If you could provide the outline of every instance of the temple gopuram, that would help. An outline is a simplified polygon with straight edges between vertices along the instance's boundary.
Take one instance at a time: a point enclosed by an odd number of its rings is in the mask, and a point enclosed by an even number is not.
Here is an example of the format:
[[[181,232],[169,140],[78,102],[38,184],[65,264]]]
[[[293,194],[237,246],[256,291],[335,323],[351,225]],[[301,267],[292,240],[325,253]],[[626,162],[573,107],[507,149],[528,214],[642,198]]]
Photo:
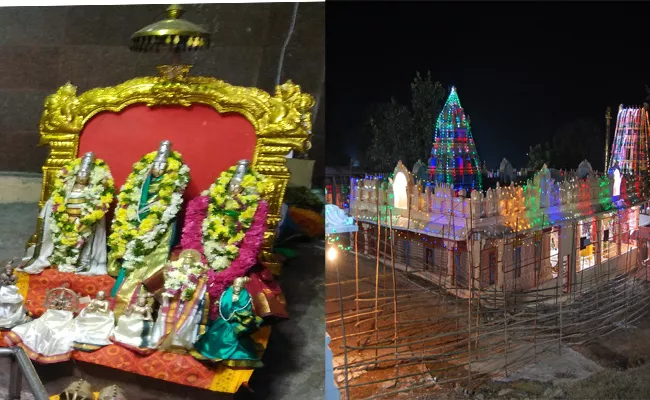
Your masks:
[[[470,124],[470,118],[465,112],[461,104],[455,87],[452,87],[447,100],[436,122],[434,139],[429,164],[429,176],[431,181],[437,184],[447,184],[457,188],[482,190],[481,165],[472,134]]]

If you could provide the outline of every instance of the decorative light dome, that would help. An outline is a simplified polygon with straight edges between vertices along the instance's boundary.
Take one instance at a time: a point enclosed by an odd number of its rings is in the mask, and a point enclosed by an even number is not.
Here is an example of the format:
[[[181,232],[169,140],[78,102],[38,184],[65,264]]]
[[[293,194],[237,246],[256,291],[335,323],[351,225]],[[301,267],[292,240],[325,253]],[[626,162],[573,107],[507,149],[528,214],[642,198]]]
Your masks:
[[[131,37],[131,50],[141,52],[159,51],[166,48],[174,52],[193,51],[209,48],[210,36],[208,31],[202,27],[186,20],[179,18],[184,14],[184,9],[179,5],[171,5],[166,10],[167,18],[147,26],[134,33]]]

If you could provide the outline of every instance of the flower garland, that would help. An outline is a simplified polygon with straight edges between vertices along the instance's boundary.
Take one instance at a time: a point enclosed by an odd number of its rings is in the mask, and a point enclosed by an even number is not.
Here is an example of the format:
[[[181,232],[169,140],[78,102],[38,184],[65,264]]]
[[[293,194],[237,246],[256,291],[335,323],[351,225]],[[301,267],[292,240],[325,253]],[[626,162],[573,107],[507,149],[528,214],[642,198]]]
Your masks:
[[[256,263],[264,240],[264,236],[267,226],[267,219],[269,206],[266,201],[260,199],[256,212],[254,220],[249,229],[246,231],[245,236],[240,246],[238,256],[230,265],[227,269],[220,271],[208,270],[208,292],[211,299],[216,299],[231,285],[237,277],[246,276],[250,270]],[[211,304],[210,315],[213,320],[217,316],[215,304]]]
[[[164,286],[166,293],[175,297],[180,295],[180,300],[187,301],[192,299],[197,288],[197,283],[205,271],[205,267],[199,262],[192,263],[190,266],[185,265],[182,259],[180,259],[171,263],[171,267],[165,272],[165,279]]]
[[[235,278],[247,275],[249,271],[256,263],[263,242],[267,224],[267,219],[269,207],[267,202],[261,199],[258,204],[252,223],[240,245],[237,258],[224,270],[218,272],[211,269],[207,271],[208,281],[208,292],[211,299],[217,299],[233,283]],[[183,250],[193,249],[202,254],[203,261],[204,247],[202,241],[202,222],[207,217],[210,198],[206,194],[191,200],[188,204],[181,241],[181,246]],[[216,303],[212,303],[210,309],[210,317],[213,321],[218,315],[218,310]]]
[[[95,159],[87,184],[81,191],[79,196],[85,200],[81,207],[81,214],[76,218],[70,217],[66,211],[66,199],[74,185],[81,166],[82,159],[78,158],[62,168],[59,172],[54,183],[51,199],[52,208],[49,222],[54,248],[49,261],[59,266],[65,265],[72,266],[77,264],[82,248],[91,234],[96,223],[104,217],[114,199],[114,181],[107,165],[103,160]]]
[[[189,181],[189,167],[183,163],[181,155],[177,152],[172,152],[167,160],[167,167],[160,182],[159,199],[150,207],[148,215],[140,221],[139,215],[140,201],[142,189],[158,152],[151,152],[134,164],[132,173],[128,176],[118,195],[118,202],[109,241],[113,258],[122,258],[122,267],[129,272],[143,266],[145,257],[151,253],[166,232],[172,219],[177,215],[183,201],[182,196]]]
[[[208,209],[208,214],[202,223],[203,242],[205,255],[211,268],[215,271],[221,271],[227,268],[237,257],[239,253],[239,247],[253,221],[260,198],[260,193],[264,193],[266,186],[265,176],[250,170],[244,177],[241,183],[241,192],[234,194],[228,192],[228,186],[233,177],[236,167],[232,167],[222,173],[215,183],[210,186],[209,193],[210,199]]]

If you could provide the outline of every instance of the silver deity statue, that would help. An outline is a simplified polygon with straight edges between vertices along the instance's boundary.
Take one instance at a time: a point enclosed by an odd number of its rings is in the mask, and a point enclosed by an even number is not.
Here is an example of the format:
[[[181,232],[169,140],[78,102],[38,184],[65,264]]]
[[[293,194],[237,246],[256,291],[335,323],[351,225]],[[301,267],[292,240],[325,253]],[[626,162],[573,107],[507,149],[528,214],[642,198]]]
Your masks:
[[[147,321],[151,321],[153,312],[152,307],[147,303],[148,297],[146,294],[140,294],[137,299],[135,304],[133,304],[126,309],[125,315],[129,316],[134,315],[139,316],[142,320]]]
[[[154,177],[158,177],[162,175],[166,169],[167,163],[167,159],[170,155],[172,143],[168,140],[166,140],[161,142],[155,159],[153,163],[152,174]]]
[[[235,172],[229,184],[229,191],[232,193],[238,193],[241,189],[241,184],[246,174],[249,170],[250,162],[244,159],[239,161],[238,161]]]
[[[232,301],[233,303],[237,301],[239,298],[242,289],[244,289],[247,283],[251,281],[249,277],[239,277],[234,280],[232,287],[233,288]]]
[[[96,298],[92,300],[86,307],[88,312],[101,314],[108,314],[109,310],[110,310],[109,306],[109,302],[106,300],[106,296],[104,291],[98,291]]]
[[[18,278],[14,274],[14,270],[15,268],[13,264],[16,260],[15,257],[5,265],[4,270],[0,275],[0,287],[5,286],[11,286],[16,284]]]

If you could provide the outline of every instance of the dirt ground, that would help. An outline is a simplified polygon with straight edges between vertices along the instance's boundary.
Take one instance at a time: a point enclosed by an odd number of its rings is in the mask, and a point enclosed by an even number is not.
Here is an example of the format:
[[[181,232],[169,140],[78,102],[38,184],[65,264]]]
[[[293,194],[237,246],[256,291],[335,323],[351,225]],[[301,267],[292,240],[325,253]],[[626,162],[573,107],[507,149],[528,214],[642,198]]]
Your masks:
[[[355,278],[356,269],[353,255],[341,252],[338,259],[343,303],[339,302],[336,264],[329,264],[326,273],[326,310],[327,330],[332,339],[330,346],[334,355],[335,376],[340,388],[344,386],[344,365],[341,319],[341,305],[346,319],[346,345],[357,348],[348,353],[350,399],[366,399],[381,393],[395,392],[394,397],[405,398],[430,392],[436,384],[436,380],[446,380],[462,379],[466,374],[464,369],[455,364],[446,362],[442,359],[432,363],[430,356],[425,363],[425,357],[433,346],[448,346],[447,351],[453,351],[455,346],[467,346],[455,344],[455,338],[427,339],[427,346],[413,345],[409,343],[430,336],[430,332],[422,332],[423,326],[443,333],[455,328],[458,320],[445,319],[456,312],[457,304],[449,301],[452,296],[440,294],[424,281],[397,271],[395,275],[395,291],[398,295],[393,297],[393,278],[391,270],[380,265],[380,272],[377,278],[375,260],[359,257],[359,285],[360,301],[358,319],[354,298],[356,290]],[[374,312],[375,295],[379,298],[377,319]],[[399,368],[394,368],[396,356],[399,360]],[[375,293],[375,281],[378,277],[379,285]],[[395,336],[401,339],[397,342],[393,341]]]
[[[356,269],[353,255],[339,253],[339,267],[343,302],[338,301],[339,297],[335,264],[329,264],[326,274],[326,309],[327,331],[333,339],[331,346],[334,356],[335,375],[339,386],[343,390],[343,360],[340,315],[342,302],[343,314],[353,316],[346,319],[346,345],[359,347],[379,341],[384,347],[377,350],[359,349],[348,353],[350,399],[364,399],[383,394],[383,399],[402,398],[421,400],[436,399],[467,399],[478,400],[501,399],[592,399],[596,400],[619,399],[650,399],[650,365],[645,362],[650,359],[650,315],[646,315],[632,326],[625,327],[583,345],[557,349],[557,353],[550,351],[538,361],[510,373],[507,379],[494,380],[488,377],[478,377],[470,384],[464,379],[448,383],[437,383],[468,375],[466,370],[449,363],[447,372],[437,377],[435,371],[445,370],[442,362],[435,364],[403,361],[398,371],[393,367],[395,354],[393,319],[392,276],[384,277],[381,265],[378,294],[379,302],[378,326],[386,328],[378,335],[363,333],[374,328],[375,260],[359,257],[359,292],[362,298],[373,299],[360,304],[360,323],[356,324],[355,279]],[[399,321],[426,319],[418,328],[436,326],[442,329],[444,320],[432,325],[431,320],[451,309],[445,309],[449,303],[426,282],[408,277],[398,271],[396,275],[397,303]],[[418,351],[411,347],[400,347],[398,353],[401,360],[409,352],[417,360]],[[419,324],[404,327],[400,324],[398,335],[413,335]],[[378,356],[386,362],[376,365],[367,362]],[[411,375],[394,382],[395,375]],[[415,303],[415,308],[407,308]],[[412,300],[419,297],[420,302]]]

